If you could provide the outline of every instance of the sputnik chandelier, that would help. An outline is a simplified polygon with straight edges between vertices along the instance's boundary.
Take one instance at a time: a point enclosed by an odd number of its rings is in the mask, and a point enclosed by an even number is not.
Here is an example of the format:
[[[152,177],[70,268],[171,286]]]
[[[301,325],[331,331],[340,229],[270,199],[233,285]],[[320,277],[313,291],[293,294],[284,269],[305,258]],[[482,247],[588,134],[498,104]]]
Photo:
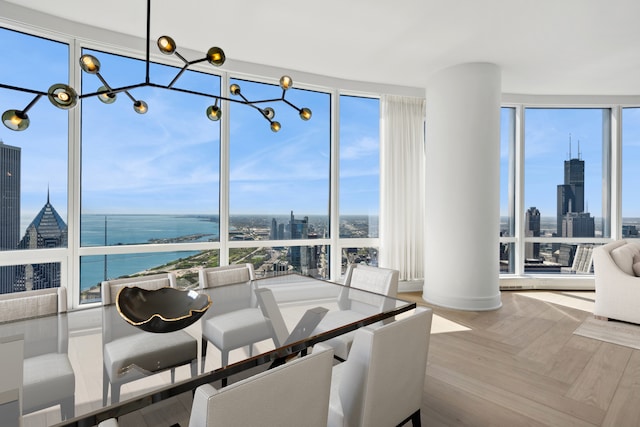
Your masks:
[[[46,96],[53,105],[62,109],[70,109],[76,106],[79,99],[97,96],[99,100],[106,104],[114,103],[118,93],[124,93],[133,103],[133,110],[142,115],[148,111],[148,105],[142,100],[137,99],[129,92],[134,89],[147,86],[171,90],[203,96],[215,99],[215,103],[207,108],[206,115],[212,121],[220,120],[222,113],[219,101],[223,100],[240,103],[254,108],[270,123],[270,127],[273,132],[278,132],[281,128],[281,124],[274,120],[275,112],[271,107],[259,108],[259,104],[278,102],[282,102],[298,111],[300,118],[305,121],[310,119],[312,115],[311,109],[305,107],[299,108],[284,98],[287,90],[294,86],[291,77],[285,75],[280,78],[279,85],[282,90],[282,96],[278,98],[249,101],[242,93],[239,84],[231,84],[229,90],[230,94],[240,99],[177,88],[173,86],[180,77],[191,65],[206,61],[216,67],[223,65],[226,59],[225,53],[220,47],[211,47],[203,58],[188,62],[177,50],[177,45],[171,37],[164,35],[157,39],[157,46],[162,54],[177,56],[184,64],[171,82],[167,85],[156,84],[150,81],[150,26],[151,0],[147,0],[146,69],[145,81],[137,84],[115,88],[109,85],[100,72],[101,65],[98,59],[92,55],[86,54],[81,56],[79,60],[81,69],[86,73],[96,75],[102,84],[95,92],[78,95],[71,86],[61,83],[52,85],[46,92],[8,85],[0,83],[0,88],[30,93],[35,95],[32,101],[22,110],[13,109],[5,111],[2,115],[2,122],[8,128],[15,131],[21,131],[27,129],[30,123],[27,113],[38,101],[41,97]]]

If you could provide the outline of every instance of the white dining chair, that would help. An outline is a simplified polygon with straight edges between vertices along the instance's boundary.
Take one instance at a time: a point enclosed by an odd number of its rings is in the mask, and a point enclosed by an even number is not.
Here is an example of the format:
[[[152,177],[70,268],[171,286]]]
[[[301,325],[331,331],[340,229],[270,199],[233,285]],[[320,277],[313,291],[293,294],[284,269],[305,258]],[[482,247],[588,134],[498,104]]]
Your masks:
[[[103,405],[106,405],[109,388],[111,385],[111,404],[119,402],[122,384],[142,378],[149,374],[171,369],[171,382],[175,382],[175,368],[189,363],[192,377],[197,375],[198,348],[197,339],[183,330],[158,334],[142,331],[123,320],[115,310],[103,310]],[[130,278],[103,281],[101,291],[103,306],[115,303],[118,292],[125,286],[136,286],[149,291],[166,287],[177,287],[174,273],[160,274]]]
[[[238,300],[234,310],[219,314],[212,310],[202,318],[202,355],[201,372],[204,372],[207,352],[208,342],[212,343],[221,353],[221,360],[222,366],[228,366],[229,353],[233,350],[247,346],[250,358],[253,353],[253,345],[258,342],[274,338],[273,330],[269,320],[258,306],[256,297],[253,293],[253,288],[247,288],[246,295]],[[241,264],[217,267],[204,268],[199,271],[199,287],[203,289],[233,284],[249,282],[255,280],[255,273],[252,263]]]
[[[26,414],[54,406],[60,405],[61,420],[73,418],[75,410],[75,375],[68,356],[68,323],[66,315],[61,314],[67,312],[67,295],[65,287],[60,287],[11,293],[0,295],[0,322],[16,322],[10,325],[5,325],[6,329],[15,328],[15,333],[23,335],[24,348],[22,404],[22,413]],[[14,321],[47,315],[58,315],[54,318],[47,317],[26,323]]]
[[[252,376],[217,390],[208,383],[197,388],[194,395],[189,423],[189,427],[253,427],[263,426],[296,427],[300,426],[311,427],[327,427],[333,356],[332,348],[323,348],[311,354],[290,361],[284,364]]]
[[[384,427],[401,425],[411,420],[414,427],[420,425],[420,408],[423,396],[432,317],[432,309],[424,307],[417,307],[414,313],[388,324],[362,328],[356,331],[352,347],[347,360],[333,367],[328,427]]]
[[[350,264],[345,274],[344,287],[338,300],[339,310],[328,312],[316,328],[315,333],[328,331],[337,327],[360,321],[364,314],[375,314],[387,309],[394,308],[388,303],[393,303],[393,300],[383,299],[376,295],[369,294],[373,293],[393,298],[397,297],[399,271],[392,269],[368,266],[363,264]],[[334,348],[335,357],[340,360],[346,360],[355,332],[350,332],[325,341],[325,344]],[[352,292],[350,288],[364,290],[371,293]]]

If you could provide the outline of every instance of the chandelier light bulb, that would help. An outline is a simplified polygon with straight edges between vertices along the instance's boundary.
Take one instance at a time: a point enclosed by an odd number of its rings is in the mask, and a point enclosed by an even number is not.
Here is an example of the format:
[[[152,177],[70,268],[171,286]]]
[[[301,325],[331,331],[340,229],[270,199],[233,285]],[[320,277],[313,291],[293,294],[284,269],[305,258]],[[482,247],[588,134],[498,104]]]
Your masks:
[[[106,104],[110,104],[116,101],[116,93],[111,92],[106,86],[102,86],[98,89],[98,93],[99,92],[105,91],[99,95],[98,94],[98,99],[102,102]]]
[[[221,118],[222,112],[220,108],[216,105],[212,105],[207,108],[206,114],[209,119],[213,121],[219,121]]]
[[[165,35],[160,37],[159,37],[157,41],[157,45],[161,53],[168,55],[172,54],[176,51],[177,47],[175,41],[170,37]]]
[[[272,131],[274,132],[278,132],[281,128],[281,126],[279,122],[277,121],[273,121],[270,126]]]
[[[69,109],[74,107],[77,103],[78,96],[75,90],[71,86],[63,84],[53,84],[49,89],[47,94],[48,98],[53,105],[59,108],[64,109]]]
[[[241,91],[240,88],[240,86],[236,84],[232,84],[231,86],[230,84],[230,93],[234,95],[239,95]]]
[[[133,107],[134,111],[135,111],[140,114],[145,114],[148,110],[148,105],[143,101],[138,100],[134,102]]]
[[[312,113],[310,109],[305,107],[306,108],[302,108],[299,113],[300,118],[305,121],[309,120],[312,116]]]
[[[6,110],[2,115],[2,121],[5,126],[9,129],[15,131],[22,131],[28,128],[30,121],[27,114],[19,110]]]
[[[286,75],[285,75],[280,78],[280,86],[283,90],[287,90],[291,88],[293,85],[293,81],[291,77]]]
[[[100,64],[99,60],[95,57],[89,54],[85,54],[80,57],[79,61],[81,69],[89,74],[97,74],[100,70]]]
[[[212,65],[216,66],[220,66],[224,64],[226,57],[224,52],[221,48],[217,47],[213,47],[208,50],[206,58],[208,62]]]
[[[267,107],[263,110],[262,111],[266,118],[270,120],[274,118],[275,114],[275,112],[272,107]]]

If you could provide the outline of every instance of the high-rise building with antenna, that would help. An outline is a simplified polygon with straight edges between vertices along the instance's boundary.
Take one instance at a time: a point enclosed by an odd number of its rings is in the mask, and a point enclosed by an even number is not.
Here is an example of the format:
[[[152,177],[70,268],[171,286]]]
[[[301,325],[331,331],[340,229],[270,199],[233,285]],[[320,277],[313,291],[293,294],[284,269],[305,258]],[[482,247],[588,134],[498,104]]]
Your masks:
[[[557,235],[561,237],[595,237],[595,227],[594,218],[587,212],[585,212],[584,182],[585,170],[585,162],[582,160],[578,141],[578,153],[577,158],[571,158],[571,135],[569,141],[569,160],[564,160],[564,183],[557,186]]]

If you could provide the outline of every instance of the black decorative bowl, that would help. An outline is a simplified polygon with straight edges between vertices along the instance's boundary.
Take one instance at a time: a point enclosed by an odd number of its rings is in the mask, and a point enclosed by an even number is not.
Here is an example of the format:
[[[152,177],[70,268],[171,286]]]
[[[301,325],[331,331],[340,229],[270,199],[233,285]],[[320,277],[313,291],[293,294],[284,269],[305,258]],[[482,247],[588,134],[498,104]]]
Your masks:
[[[199,319],[208,309],[212,303],[209,296],[192,290],[184,290],[168,287],[152,290],[148,290],[133,286],[134,287],[124,287],[117,293],[116,306],[119,313],[128,323],[148,332],[161,333],[173,332],[187,327]]]

